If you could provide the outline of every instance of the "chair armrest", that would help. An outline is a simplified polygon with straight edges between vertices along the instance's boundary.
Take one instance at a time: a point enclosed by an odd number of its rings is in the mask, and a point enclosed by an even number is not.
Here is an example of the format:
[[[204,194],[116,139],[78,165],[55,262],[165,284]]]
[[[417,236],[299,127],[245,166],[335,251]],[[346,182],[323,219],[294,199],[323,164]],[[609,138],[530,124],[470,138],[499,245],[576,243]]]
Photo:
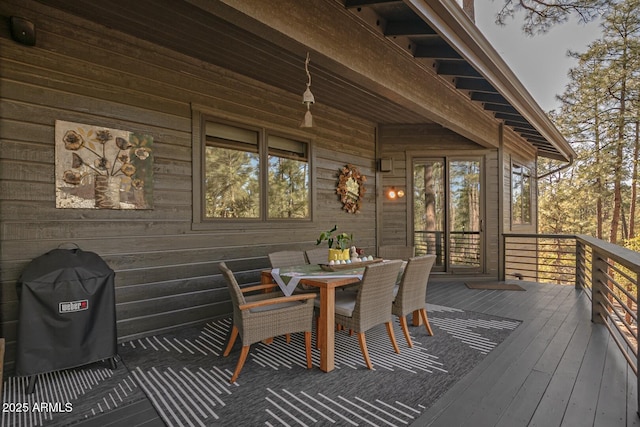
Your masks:
[[[241,310],[245,310],[254,308],[258,307],[289,302],[299,301],[311,299],[315,299],[316,295],[311,293],[307,293],[303,294],[299,294],[293,295],[286,297],[281,297],[273,298],[242,304],[237,307]]]
[[[244,294],[245,293],[262,290],[267,291],[277,287],[279,286],[275,283],[271,283],[273,284],[263,284],[257,285],[241,288],[241,292]]]

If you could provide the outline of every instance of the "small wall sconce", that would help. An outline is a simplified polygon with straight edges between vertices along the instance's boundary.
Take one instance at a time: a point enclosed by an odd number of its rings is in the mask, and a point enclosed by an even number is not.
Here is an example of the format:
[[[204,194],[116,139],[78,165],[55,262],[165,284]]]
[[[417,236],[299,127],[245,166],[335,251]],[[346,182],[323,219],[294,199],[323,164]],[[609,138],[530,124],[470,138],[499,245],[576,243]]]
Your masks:
[[[400,189],[396,189],[395,187],[390,187],[386,192],[386,197],[391,200],[393,200],[404,197],[406,195],[405,194],[404,190]]]
[[[28,46],[34,46],[36,43],[36,34],[35,25],[31,22],[24,18],[19,17],[15,16],[11,16],[10,21],[11,35],[14,41],[15,41]]]
[[[303,99],[302,103],[306,105],[307,109],[302,122],[300,125],[301,128],[309,128],[313,127],[313,119],[310,110],[310,106],[315,103],[314,95],[312,93],[310,89],[311,83],[311,76],[308,67],[310,61],[309,54],[307,51],[307,55],[305,63],[305,70],[308,78],[307,87],[303,94]]]
[[[380,158],[378,164],[380,173],[381,172],[391,172],[393,169],[393,159],[391,158]]]

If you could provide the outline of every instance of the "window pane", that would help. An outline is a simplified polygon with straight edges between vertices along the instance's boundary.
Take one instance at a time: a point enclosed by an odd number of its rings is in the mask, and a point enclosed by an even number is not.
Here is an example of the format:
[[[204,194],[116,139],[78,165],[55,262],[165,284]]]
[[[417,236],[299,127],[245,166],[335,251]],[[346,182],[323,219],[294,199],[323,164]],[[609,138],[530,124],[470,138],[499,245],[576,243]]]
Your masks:
[[[449,221],[450,233],[449,246],[450,262],[452,266],[478,267],[480,263],[480,162],[472,160],[449,161]]]
[[[413,189],[414,235],[414,241],[416,248],[416,254],[435,254],[437,258],[437,265],[442,266],[443,262],[445,208],[444,201],[444,163],[440,159],[416,164],[414,168]]]
[[[303,218],[309,218],[310,212],[310,197],[309,188],[310,174],[307,156],[308,147],[306,143],[273,136],[269,136],[268,203],[268,215],[270,219]]]
[[[513,224],[531,224],[531,176],[530,169],[526,167],[514,164],[512,167],[512,220]]]
[[[522,222],[525,224],[531,224],[531,177],[529,169],[523,167],[522,186]]]
[[[207,131],[207,137],[205,155],[204,202],[206,218],[260,218],[260,208],[259,157],[257,147],[258,136],[257,132],[220,124],[208,122],[206,127]]]

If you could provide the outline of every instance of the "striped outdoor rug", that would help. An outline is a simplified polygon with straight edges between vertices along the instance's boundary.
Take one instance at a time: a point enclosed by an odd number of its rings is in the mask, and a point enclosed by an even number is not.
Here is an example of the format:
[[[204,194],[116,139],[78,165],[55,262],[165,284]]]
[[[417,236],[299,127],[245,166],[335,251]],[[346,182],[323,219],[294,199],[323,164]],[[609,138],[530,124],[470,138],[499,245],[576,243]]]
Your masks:
[[[4,384],[3,405],[27,400],[32,407],[37,402],[59,402],[61,411],[19,413],[3,412],[2,426],[34,426],[67,425],[147,397],[168,426],[214,426],[245,425],[287,426],[330,426],[371,425],[404,426],[412,423],[452,385],[478,363],[519,325],[517,321],[445,307],[426,304],[434,336],[427,336],[424,326],[410,327],[414,347],[409,349],[397,321],[393,327],[401,354],[394,353],[384,326],[376,327],[365,334],[374,370],[365,367],[356,336],[349,336],[346,331],[336,333],[335,371],[324,373],[319,370],[319,352],[313,351],[314,369],[306,370],[303,334],[294,334],[288,345],[282,337],[276,337],[271,345],[255,344],[236,383],[229,384],[239,354],[240,342],[226,359],[222,356],[231,325],[231,319],[224,319],[166,334],[139,339],[121,344],[119,351],[122,361],[115,372],[99,365],[44,375],[39,379],[35,395],[25,396],[26,379],[7,378]],[[72,411],[62,412],[69,402]]]
[[[33,394],[26,393],[29,377],[6,377],[3,386],[3,409],[0,420],[0,425],[4,427],[15,426],[62,426],[71,425],[142,400],[146,397],[129,371],[122,363],[117,363],[117,369],[113,371],[104,363],[94,363],[83,367],[38,375]]]
[[[315,369],[306,370],[303,334],[294,334],[290,344],[286,344],[284,337],[277,337],[271,345],[255,344],[236,383],[228,384],[239,355],[240,342],[227,359],[222,356],[231,325],[229,318],[177,333],[151,337],[123,344],[120,353],[140,386],[150,398],[165,423],[172,426],[186,425],[205,426],[217,425],[320,426],[374,425],[403,426],[411,423],[455,382],[472,368],[520,324],[516,321],[434,305],[426,305],[434,336],[427,336],[424,326],[410,328],[414,347],[409,349],[398,323],[393,327],[401,354],[394,353],[384,326],[377,327],[366,333],[368,349],[375,369],[370,371],[364,364],[356,335],[350,336],[347,331],[336,332],[335,370],[328,374],[319,371],[319,352],[313,351]]]

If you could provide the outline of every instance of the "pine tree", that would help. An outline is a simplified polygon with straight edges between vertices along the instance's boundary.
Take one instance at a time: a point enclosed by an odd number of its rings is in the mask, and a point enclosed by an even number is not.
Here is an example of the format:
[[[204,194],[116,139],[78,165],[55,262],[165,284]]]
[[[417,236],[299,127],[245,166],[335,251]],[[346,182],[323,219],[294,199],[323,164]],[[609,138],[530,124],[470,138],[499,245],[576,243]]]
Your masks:
[[[619,1],[615,0],[557,0],[553,1],[545,0],[506,0],[504,6],[498,14],[496,22],[501,25],[505,24],[508,18],[512,17],[519,12],[524,12],[524,16],[523,31],[527,34],[543,33],[549,30],[553,26],[567,21],[572,16],[577,16],[580,22],[586,23],[604,15]]]
[[[626,0],[612,8],[603,19],[603,35],[601,39],[591,44],[585,53],[572,55],[578,59],[578,65],[569,72],[570,81],[564,93],[559,99],[562,103],[560,110],[553,118],[578,155],[576,162],[571,171],[565,170],[563,174],[549,177],[541,182],[540,221],[541,230],[545,228],[562,228],[567,232],[585,232],[589,229],[580,225],[581,215],[592,210],[590,204],[596,207],[591,219],[597,227],[588,233],[615,243],[628,235],[624,213],[628,206],[629,215],[635,215],[635,203],[629,201],[633,196],[634,185],[632,163],[637,157],[634,128],[638,113],[638,84],[640,69],[638,45],[640,38],[640,0]],[[548,216],[544,213],[558,208],[559,203],[545,198],[545,193],[560,193],[566,184],[571,185],[575,192],[573,197],[574,207],[565,212],[563,228],[551,222],[553,216]],[[629,217],[629,227],[636,222]],[[609,226],[605,237],[605,226],[607,221]],[[561,188],[551,189],[551,185]]]

